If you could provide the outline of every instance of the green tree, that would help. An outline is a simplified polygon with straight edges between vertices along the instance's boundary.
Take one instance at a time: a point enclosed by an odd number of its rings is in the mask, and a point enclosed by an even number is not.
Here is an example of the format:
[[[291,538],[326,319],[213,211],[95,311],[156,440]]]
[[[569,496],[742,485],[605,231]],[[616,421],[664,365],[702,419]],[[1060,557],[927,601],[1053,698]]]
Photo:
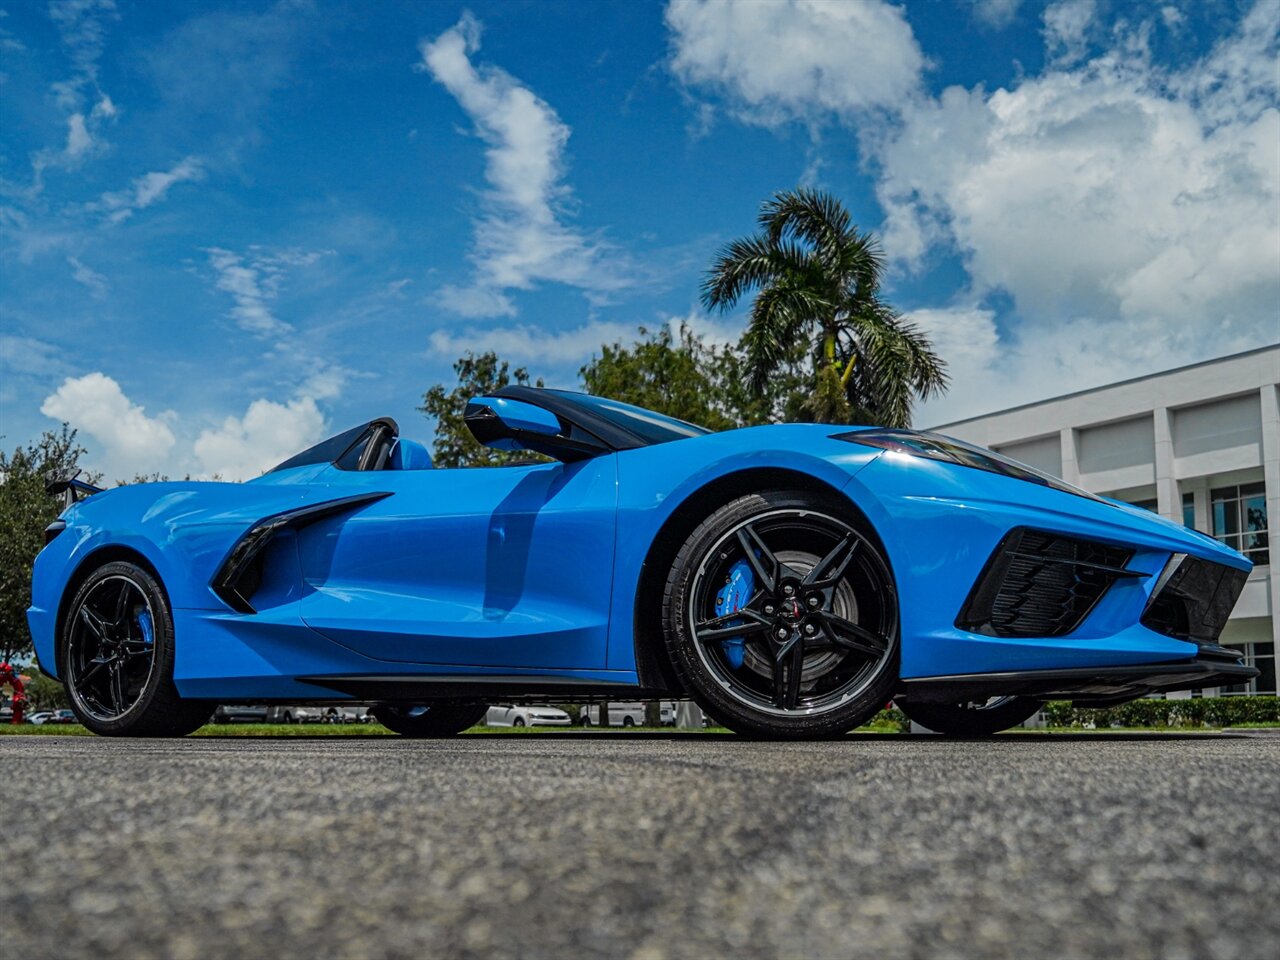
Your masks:
[[[0,449],[0,659],[7,660],[31,654],[31,647],[25,611],[30,605],[32,564],[43,543],[43,531],[61,512],[61,504],[44,490],[46,478],[74,475],[78,467],[78,461],[85,451],[77,444],[75,432],[64,423],[60,431],[46,431],[37,443],[17,448],[9,455]]]
[[[799,365],[804,351],[795,351],[761,390],[752,390],[746,379],[746,357],[739,346],[709,344],[683,323],[677,333],[665,326],[654,332],[639,327],[639,338],[629,346],[620,342],[602,345],[601,352],[579,370],[584,391],[597,396],[605,396],[717,430],[799,418],[799,404],[795,402],[804,383]]]
[[[792,360],[797,343],[806,344],[813,370],[803,409],[808,418],[821,422],[856,422],[909,426],[914,402],[946,389],[945,363],[933,352],[929,339],[883,300],[879,290],[884,263],[875,236],[858,230],[841,202],[827,193],[802,189],[778,193],[761,207],[758,233],[732,242],[719,253],[703,282],[702,300],[709,309],[730,311],[748,291],[757,290],[743,342],[751,389],[763,394],[772,378]]]
[[[425,392],[419,411],[436,419],[436,431],[433,447],[433,460],[438,467],[483,466],[496,466],[515,460],[527,460],[532,455],[526,452],[506,452],[483,447],[472,437],[463,419],[467,401],[476,396],[492,392],[513,383],[528,386],[530,382],[528,371],[522,367],[511,370],[507,361],[500,361],[495,352],[490,351],[476,355],[469,352],[452,365],[459,381],[451,390],[443,384],[436,384]],[[534,385],[544,386],[540,378]]]

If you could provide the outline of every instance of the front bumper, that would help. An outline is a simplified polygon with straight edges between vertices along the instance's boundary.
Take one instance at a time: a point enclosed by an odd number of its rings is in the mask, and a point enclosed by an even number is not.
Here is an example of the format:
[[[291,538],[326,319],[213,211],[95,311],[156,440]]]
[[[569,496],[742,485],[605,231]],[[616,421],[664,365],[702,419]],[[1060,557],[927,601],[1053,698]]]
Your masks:
[[[917,458],[895,462],[887,454],[852,477],[844,491],[861,506],[884,543],[896,580],[900,612],[901,676],[905,681],[1014,672],[1136,667],[1195,660],[1210,629],[1186,630],[1144,615],[1166,568],[1177,554],[1248,575],[1249,561],[1214,541],[1135,508],[1078,496],[1026,482]],[[1017,618],[1003,616],[1009,608],[992,607],[997,617],[971,615],[970,602],[991,558],[1014,530],[1021,528],[1119,550],[1116,556],[1074,555],[1108,582],[1073,608],[1073,616],[1051,622],[1042,592],[1011,590],[1014,603],[1026,602]],[[1225,605],[1191,606],[1189,616],[1203,609],[1212,625],[1221,621]],[[1179,586],[1201,591],[1189,577]],[[1230,588],[1240,579],[1235,572],[1228,579]]]
[[[944,676],[903,681],[899,696],[913,701],[951,703],[979,701],[999,696],[1025,696],[1041,700],[1060,699],[1070,700],[1081,706],[1101,706],[1128,701],[1156,693],[1238,684],[1257,676],[1259,671],[1238,661],[1236,653],[1221,647],[1203,647],[1199,656],[1184,661],[1138,665],[1014,671]]]

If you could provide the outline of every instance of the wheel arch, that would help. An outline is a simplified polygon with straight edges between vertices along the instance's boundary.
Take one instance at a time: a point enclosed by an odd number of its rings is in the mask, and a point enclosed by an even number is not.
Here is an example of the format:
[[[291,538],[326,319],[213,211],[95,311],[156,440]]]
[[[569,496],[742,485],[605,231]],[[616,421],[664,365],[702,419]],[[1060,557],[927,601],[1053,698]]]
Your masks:
[[[145,554],[134,548],[120,543],[111,543],[96,547],[81,558],[68,578],[59,600],[55,622],[54,643],[55,668],[60,679],[65,671],[62,661],[62,638],[63,628],[70,604],[85,581],[94,571],[111,562],[131,562],[145,570],[156,582],[162,593],[166,604],[172,607],[166,585],[154,563]]]
[[[733,471],[710,480],[690,493],[668,516],[653,539],[643,562],[636,590],[633,612],[633,638],[636,669],[640,686],[647,689],[666,690],[679,694],[682,689],[668,656],[661,621],[662,598],[671,565],[680,549],[699,524],[718,508],[742,496],[764,490],[799,490],[837,499],[849,510],[851,520],[875,542],[893,577],[892,565],[884,543],[865,511],[845,492],[813,474],[781,467],[752,467]]]

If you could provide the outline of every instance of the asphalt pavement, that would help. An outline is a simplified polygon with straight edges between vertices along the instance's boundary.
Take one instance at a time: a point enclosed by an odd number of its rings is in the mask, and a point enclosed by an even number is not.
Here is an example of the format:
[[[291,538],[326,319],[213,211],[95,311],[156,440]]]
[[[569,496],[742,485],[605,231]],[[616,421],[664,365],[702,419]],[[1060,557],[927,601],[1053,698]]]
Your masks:
[[[568,735],[469,736],[442,742],[349,738],[140,741],[27,736],[0,738],[0,957],[264,958],[513,956],[557,958],[854,957],[1280,957],[1280,737],[1007,735],[988,742],[950,742],[934,737],[853,737],[829,744],[770,744],[709,735]]]

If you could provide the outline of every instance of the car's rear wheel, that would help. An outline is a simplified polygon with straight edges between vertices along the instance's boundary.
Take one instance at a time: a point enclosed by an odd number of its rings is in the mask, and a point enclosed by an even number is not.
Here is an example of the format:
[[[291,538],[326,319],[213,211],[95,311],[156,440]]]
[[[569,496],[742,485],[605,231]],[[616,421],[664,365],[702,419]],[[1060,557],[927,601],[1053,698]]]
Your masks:
[[[173,621],[165,593],[152,574],[133,562],[114,561],[97,568],[82,582],[68,607],[60,638],[59,660],[72,711],[83,725],[97,734],[119,736],[183,736],[208,722],[214,710],[211,704],[181,699],[172,680],[175,651]]]
[[[664,595],[664,628],[671,661],[691,696],[718,722],[740,733],[771,738],[811,739],[839,735],[866,722],[885,704],[897,679],[899,656],[897,599],[889,566],[874,541],[837,499],[799,491],[768,491],[739,498],[714,512],[690,535],[673,564]]]
[[[911,720],[937,733],[965,737],[983,737],[1019,725],[1034,715],[1041,708],[1041,701],[1023,697],[1009,696],[954,704],[948,704],[899,700],[894,702]]]
[[[389,729],[403,736],[415,738],[436,738],[452,736],[481,722],[487,714],[487,704],[438,702],[425,705],[400,705],[384,704],[371,709],[370,713],[377,721]]]

